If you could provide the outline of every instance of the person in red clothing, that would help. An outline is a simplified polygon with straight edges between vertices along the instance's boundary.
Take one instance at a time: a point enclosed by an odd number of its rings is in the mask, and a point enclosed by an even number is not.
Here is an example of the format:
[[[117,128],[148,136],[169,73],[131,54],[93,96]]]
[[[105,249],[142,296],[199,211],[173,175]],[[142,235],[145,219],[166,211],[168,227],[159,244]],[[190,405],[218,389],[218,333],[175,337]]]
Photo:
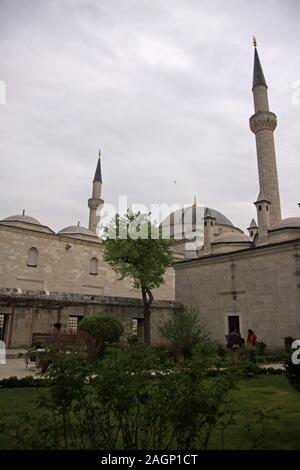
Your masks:
[[[253,330],[249,329],[248,331],[247,344],[250,345],[255,346],[257,338]]]

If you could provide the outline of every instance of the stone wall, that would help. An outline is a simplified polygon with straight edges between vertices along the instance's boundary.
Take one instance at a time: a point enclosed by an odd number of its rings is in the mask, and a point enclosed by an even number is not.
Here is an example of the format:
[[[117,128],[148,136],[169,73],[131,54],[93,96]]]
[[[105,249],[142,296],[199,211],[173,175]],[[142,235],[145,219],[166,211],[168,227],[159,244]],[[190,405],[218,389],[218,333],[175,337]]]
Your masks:
[[[87,316],[100,313],[114,315],[122,321],[125,327],[125,336],[131,334],[133,319],[143,319],[143,308],[141,299],[119,297],[95,296],[75,294],[68,294],[55,292],[47,293],[40,291],[29,290],[18,293],[18,289],[0,289],[0,314],[6,315],[5,341],[8,348],[14,348],[31,345],[32,334],[53,334],[54,324],[60,322],[62,326],[62,332],[67,333],[69,316]],[[173,309],[181,308],[179,304],[172,301],[154,301],[152,309],[151,331],[153,344],[160,344],[165,342],[160,332],[160,326]]]
[[[176,300],[184,304],[197,308],[211,332],[213,339],[225,345],[225,334],[228,334],[228,315],[239,315],[242,336],[246,339],[248,328],[253,329],[256,333],[259,341],[266,343],[269,351],[283,349],[284,342],[283,338],[290,335],[300,340],[300,240],[287,242],[244,250],[239,252],[214,255],[178,263],[175,268],[176,274]]]
[[[134,297],[139,298],[141,293],[133,289],[129,279],[119,280],[119,276],[103,261],[103,248],[97,239],[93,241],[82,240],[65,236],[19,228],[0,225],[0,288],[14,288],[40,290],[44,289],[49,291],[95,295]],[[175,291],[174,269],[169,269],[165,276],[165,284],[155,291],[154,295],[156,299],[174,300]],[[28,251],[32,246],[38,249],[38,267],[27,266]],[[89,274],[90,260],[94,257],[98,258],[98,275]]]

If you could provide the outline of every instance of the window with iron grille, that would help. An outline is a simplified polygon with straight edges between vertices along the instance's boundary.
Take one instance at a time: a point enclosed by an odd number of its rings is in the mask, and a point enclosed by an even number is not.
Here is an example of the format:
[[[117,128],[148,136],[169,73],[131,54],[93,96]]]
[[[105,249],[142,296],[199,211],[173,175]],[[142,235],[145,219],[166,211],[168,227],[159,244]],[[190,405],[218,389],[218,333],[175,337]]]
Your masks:
[[[240,320],[238,315],[231,315],[233,316],[228,316],[228,331],[229,333],[234,331],[236,330],[239,334],[240,332]]]
[[[78,324],[82,318],[82,316],[69,316],[68,321],[68,333],[71,334],[77,334]]]

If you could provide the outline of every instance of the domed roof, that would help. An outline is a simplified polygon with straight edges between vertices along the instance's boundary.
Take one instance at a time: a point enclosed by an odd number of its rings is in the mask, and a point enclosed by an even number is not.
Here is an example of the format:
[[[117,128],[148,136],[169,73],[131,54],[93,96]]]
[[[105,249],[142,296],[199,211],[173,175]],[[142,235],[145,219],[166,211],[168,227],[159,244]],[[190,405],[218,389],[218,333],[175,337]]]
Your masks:
[[[76,225],[70,226],[64,228],[57,233],[60,235],[85,235],[90,236],[97,237],[96,233],[95,233],[87,228],[79,225],[80,224]]]
[[[216,237],[213,243],[215,244],[222,243],[251,243],[251,242],[250,238],[246,235],[242,233],[234,232],[228,232],[220,235]]]
[[[229,226],[233,227],[232,223],[225,215],[218,211],[214,209],[199,206],[195,205],[192,205],[184,209],[179,209],[175,211],[170,214],[170,222],[174,224],[174,219],[178,223],[183,221],[184,217],[191,218],[190,213],[192,210],[192,222],[195,223],[196,221],[196,214],[199,210],[203,213],[202,218],[207,210],[208,210],[211,216],[215,218],[215,223],[217,224]],[[180,220],[180,213],[182,214]]]
[[[270,228],[271,232],[273,230],[277,230],[285,228],[299,228],[300,230],[300,218],[298,217],[290,217],[292,218],[287,218],[283,219]]]
[[[21,215],[13,215],[6,218],[1,221],[6,222],[19,222],[33,224],[37,225],[41,225],[41,223],[36,219],[30,216],[23,214]]]

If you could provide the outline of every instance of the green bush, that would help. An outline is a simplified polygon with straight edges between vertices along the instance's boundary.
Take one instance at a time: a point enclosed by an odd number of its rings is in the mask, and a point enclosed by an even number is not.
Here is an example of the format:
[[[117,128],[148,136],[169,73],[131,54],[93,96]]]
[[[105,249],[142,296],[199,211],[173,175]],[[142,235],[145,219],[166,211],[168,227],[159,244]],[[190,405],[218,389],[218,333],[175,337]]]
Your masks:
[[[80,354],[59,353],[48,372],[45,383],[49,386],[36,402],[39,410],[38,414],[26,412],[16,416],[18,426],[10,429],[10,420],[6,420],[5,432],[12,435],[17,448],[28,449],[58,449],[131,450],[167,450],[208,449],[212,434],[218,432],[222,446],[224,442],[223,436],[233,419],[236,411],[229,393],[237,389],[236,384],[240,376],[237,372],[230,369],[215,375],[209,373],[206,356],[194,354],[191,360],[182,358],[176,363],[169,360],[162,351],[139,344],[130,348],[122,349],[108,348],[104,357],[99,361],[92,364],[85,361]],[[266,415],[259,414],[258,425],[265,425]]]
[[[295,338],[291,336],[288,336],[284,338],[284,342],[285,348],[286,353],[289,353],[291,350],[292,343],[294,342],[296,338]]]
[[[43,379],[34,378],[33,376],[28,376],[21,378],[17,378],[16,376],[12,376],[12,377],[0,380],[0,389],[9,388],[18,388],[33,387],[33,388],[46,386],[45,385],[45,380]]]
[[[257,342],[256,344],[256,348],[257,354],[262,356],[263,354],[264,356],[267,346],[264,342]]]
[[[269,354],[271,355],[256,356],[256,363],[281,363],[285,361],[285,355],[283,354]]]
[[[193,349],[195,348],[197,344],[201,342],[203,345],[208,344],[208,334],[206,329],[201,322],[201,320],[199,312],[190,308],[184,308],[186,309],[173,310],[170,316],[164,322],[161,328],[161,332],[164,337],[170,341],[171,347],[175,354],[187,357],[191,357]]]
[[[106,346],[114,343],[119,340],[124,331],[124,327],[120,320],[112,316],[104,315],[96,315],[94,316],[86,317],[82,319],[78,326],[78,330],[82,337],[91,358],[96,358],[102,356]]]

